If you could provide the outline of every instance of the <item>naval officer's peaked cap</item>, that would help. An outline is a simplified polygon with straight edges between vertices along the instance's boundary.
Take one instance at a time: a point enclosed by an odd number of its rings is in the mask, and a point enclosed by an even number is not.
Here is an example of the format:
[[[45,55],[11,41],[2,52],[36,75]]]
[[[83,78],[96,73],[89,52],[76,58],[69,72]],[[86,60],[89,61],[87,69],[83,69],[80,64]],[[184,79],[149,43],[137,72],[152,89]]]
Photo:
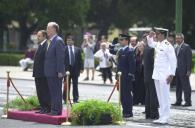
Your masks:
[[[156,27],[154,27],[154,30],[157,31],[164,32],[168,32],[169,30],[164,28]]]
[[[119,34],[119,39],[129,39],[131,37],[129,35],[125,34]]]

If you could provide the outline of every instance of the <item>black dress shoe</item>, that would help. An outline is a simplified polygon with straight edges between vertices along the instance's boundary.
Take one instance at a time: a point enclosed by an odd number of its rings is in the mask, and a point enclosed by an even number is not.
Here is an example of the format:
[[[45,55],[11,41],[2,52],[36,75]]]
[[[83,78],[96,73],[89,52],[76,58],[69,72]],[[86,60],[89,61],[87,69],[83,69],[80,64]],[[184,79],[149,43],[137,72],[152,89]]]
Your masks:
[[[175,106],[181,106],[181,103],[177,102],[175,103],[170,105]]]
[[[123,114],[123,118],[128,118],[133,117],[133,114]]]
[[[89,80],[89,77],[87,77],[83,80],[85,81]]]
[[[62,114],[60,113],[55,113],[49,112],[51,113],[47,113],[47,115],[52,116],[58,116]]]
[[[36,113],[43,114],[45,110],[43,109],[40,110],[35,112]]]
[[[150,119],[154,119],[155,120],[159,119],[159,115],[152,115],[151,114]]]
[[[151,118],[148,114],[147,116],[146,114],[145,119],[151,119]]]
[[[41,110],[37,111],[34,113],[41,113],[43,111]]]
[[[77,100],[73,100],[73,104],[74,102],[75,104],[80,102]]]
[[[50,110],[49,109],[45,109],[43,113],[44,114],[50,113]]]
[[[190,103],[185,103],[185,104],[181,106],[185,107],[189,107],[193,105]]]

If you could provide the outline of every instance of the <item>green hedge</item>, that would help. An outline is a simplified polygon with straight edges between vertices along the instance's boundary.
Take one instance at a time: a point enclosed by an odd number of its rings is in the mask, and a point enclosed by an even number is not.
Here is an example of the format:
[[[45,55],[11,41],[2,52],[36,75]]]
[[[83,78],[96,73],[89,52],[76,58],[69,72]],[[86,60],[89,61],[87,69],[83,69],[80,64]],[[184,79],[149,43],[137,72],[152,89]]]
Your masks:
[[[19,64],[19,60],[23,58],[24,56],[24,54],[16,53],[0,53],[0,65],[11,66],[18,66]]]
[[[193,55],[192,62],[192,72],[195,73],[195,55]]]
[[[115,123],[120,120],[122,119],[122,117],[120,113],[119,108],[110,103],[105,102],[96,100],[88,100],[77,104],[73,106],[71,113],[71,115],[72,123],[76,125],[102,125]]]
[[[16,97],[16,98],[9,102],[9,108],[11,109],[15,109],[23,111],[32,110],[36,109],[40,107],[37,96],[31,96],[27,98],[24,100],[28,103],[24,103],[24,102],[20,97]],[[4,113],[6,109],[6,104],[4,107]]]

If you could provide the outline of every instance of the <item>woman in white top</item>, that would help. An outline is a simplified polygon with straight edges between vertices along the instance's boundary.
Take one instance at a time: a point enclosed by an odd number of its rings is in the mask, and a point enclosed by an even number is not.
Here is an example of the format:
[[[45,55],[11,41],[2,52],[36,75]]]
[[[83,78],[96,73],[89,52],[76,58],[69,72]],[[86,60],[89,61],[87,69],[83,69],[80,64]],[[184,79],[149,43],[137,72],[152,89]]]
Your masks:
[[[110,82],[113,83],[112,78],[112,74],[111,67],[112,69],[112,64],[111,57],[112,59],[112,54],[110,54],[109,50],[107,48],[107,44],[103,42],[102,44],[101,42],[101,49],[96,52],[94,56],[94,57],[99,59],[100,72],[101,70],[102,74],[103,80],[105,85],[107,78],[109,78]]]

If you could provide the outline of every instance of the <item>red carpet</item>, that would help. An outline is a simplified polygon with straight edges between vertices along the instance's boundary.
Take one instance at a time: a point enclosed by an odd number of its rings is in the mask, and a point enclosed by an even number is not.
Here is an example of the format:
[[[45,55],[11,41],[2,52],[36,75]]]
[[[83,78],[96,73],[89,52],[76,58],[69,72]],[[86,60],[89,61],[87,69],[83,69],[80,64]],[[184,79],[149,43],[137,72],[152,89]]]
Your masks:
[[[62,115],[58,116],[51,116],[44,114],[38,114],[34,112],[36,111],[26,111],[10,110],[12,111],[8,111],[8,118],[11,119],[21,120],[25,121],[36,122],[50,124],[60,125],[62,123],[66,121],[66,117],[67,111],[65,110],[63,110]]]

